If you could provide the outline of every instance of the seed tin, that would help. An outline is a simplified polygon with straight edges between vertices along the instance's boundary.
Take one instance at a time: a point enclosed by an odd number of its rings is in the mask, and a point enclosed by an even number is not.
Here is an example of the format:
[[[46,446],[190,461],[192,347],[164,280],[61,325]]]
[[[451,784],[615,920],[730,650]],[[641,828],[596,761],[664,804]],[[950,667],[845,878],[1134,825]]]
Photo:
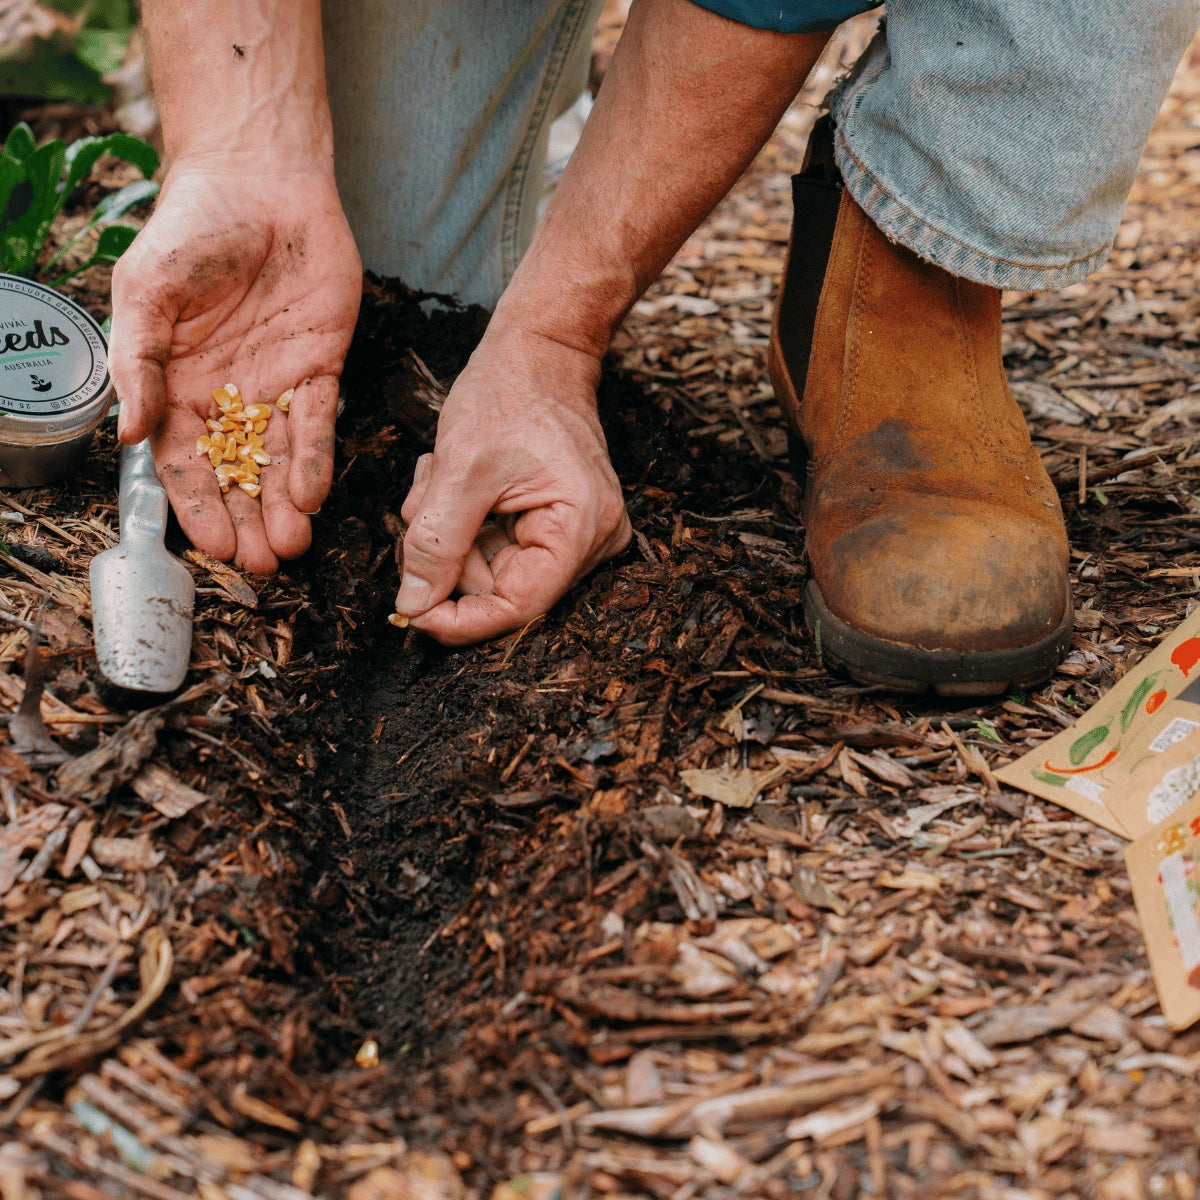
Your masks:
[[[95,430],[108,411],[112,398],[106,341],[100,327],[86,311],[54,290],[20,277],[0,274],[0,487],[19,488],[50,484],[78,467],[85,457]]]

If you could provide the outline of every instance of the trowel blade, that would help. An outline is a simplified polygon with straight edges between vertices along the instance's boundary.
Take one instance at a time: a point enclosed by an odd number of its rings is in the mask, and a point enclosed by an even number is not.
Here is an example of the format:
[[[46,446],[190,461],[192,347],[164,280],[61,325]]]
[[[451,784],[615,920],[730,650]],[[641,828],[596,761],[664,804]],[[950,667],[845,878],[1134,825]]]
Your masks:
[[[94,634],[99,668],[106,678],[119,687],[135,691],[170,693],[180,688],[186,675],[190,656],[195,588],[189,570],[162,549],[150,556],[143,545],[134,556],[123,544],[95,556],[90,566]]]

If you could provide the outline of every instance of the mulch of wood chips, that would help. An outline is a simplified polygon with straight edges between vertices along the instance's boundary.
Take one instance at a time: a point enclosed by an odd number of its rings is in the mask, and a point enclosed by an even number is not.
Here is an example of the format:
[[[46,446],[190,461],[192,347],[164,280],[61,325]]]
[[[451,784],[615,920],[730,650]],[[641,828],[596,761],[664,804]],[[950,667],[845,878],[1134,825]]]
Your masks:
[[[337,483],[309,556],[272,580],[252,580],[192,553],[199,609],[188,690],[170,703],[135,713],[98,683],[91,642],[87,560],[116,540],[114,438],[107,428],[84,473],[56,488],[0,496],[0,703],[13,717],[0,747],[0,961],[0,1198],[272,1200],[578,1196],[1099,1198],[1196,1197],[1200,1032],[1172,1035],[1160,1016],[1117,839],[1049,803],[997,787],[991,770],[1070,723],[1195,606],[1200,568],[1200,44],[1182,69],[1150,144],[1111,265],[1063,293],[1006,297],[1007,366],[1068,512],[1079,615],[1071,657],[1040,691],[954,710],[845,683],[821,670],[797,609],[804,573],[797,495],[764,366],[772,298],[789,231],[788,185],[815,110],[798,104],[751,171],[635,311],[620,336],[601,406],[637,533],[635,545],[521,634],[455,654],[389,627],[400,503],[440,389],[460,367],[484,319],[373,280],[347,375]],[[41,627],[41,653],[28,658],[29,622]]]

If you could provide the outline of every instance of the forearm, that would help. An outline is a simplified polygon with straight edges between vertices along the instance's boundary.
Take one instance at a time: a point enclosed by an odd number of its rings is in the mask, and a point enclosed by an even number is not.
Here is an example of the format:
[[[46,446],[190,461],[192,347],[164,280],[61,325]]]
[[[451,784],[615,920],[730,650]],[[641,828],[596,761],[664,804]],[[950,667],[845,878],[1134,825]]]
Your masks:
[[[592,353],[602,353],[626,312],[752,160],[796,94],[828,38],[828,33],[788,35],[747,28],[682,0],[635,0],[628,22],[582,138],[528,251],[496,311],[498,326],[513,324]]]
[[[142,12],[155,95],[162,121],[168,160],[205,158],[234,165],[290,156],[307,157],[312,165],[332,168],[332,133],[325,89],[319,0],[142,0]]]

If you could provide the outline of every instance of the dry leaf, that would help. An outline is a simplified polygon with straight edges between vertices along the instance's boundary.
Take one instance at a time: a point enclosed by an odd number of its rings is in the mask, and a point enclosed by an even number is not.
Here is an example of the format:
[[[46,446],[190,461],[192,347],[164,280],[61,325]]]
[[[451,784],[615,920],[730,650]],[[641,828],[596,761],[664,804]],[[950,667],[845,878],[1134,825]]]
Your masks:
[[[773,768],[758,770],[747,768],[716,768],[684,770],[680,772],[681,781],[694,793],[732,808],[745,809],[753,806],[763,791],[787,775],[793,768],[787,764],[780,764]]]

